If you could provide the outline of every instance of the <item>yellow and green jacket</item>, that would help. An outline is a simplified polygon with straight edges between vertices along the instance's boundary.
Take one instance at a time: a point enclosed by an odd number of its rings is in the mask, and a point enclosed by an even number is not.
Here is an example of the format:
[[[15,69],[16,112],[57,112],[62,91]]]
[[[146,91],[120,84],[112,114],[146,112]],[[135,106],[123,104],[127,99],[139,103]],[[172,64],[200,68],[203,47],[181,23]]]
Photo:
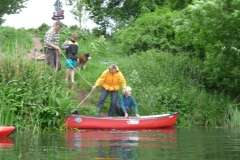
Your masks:
[[[68,59],[77,60],[76,54],[78,53],[78,42],[74,41],[70,39],[66,41],[65,41],[62,46],[63,47],[61,48],[66,50],[66,58]]]

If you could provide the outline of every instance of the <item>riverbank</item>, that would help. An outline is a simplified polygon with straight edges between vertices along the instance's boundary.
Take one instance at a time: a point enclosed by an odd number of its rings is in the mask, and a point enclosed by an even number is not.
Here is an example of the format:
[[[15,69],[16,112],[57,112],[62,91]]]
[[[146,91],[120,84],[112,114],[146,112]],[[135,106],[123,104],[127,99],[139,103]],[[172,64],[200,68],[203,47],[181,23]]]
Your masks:
[[[81,71],[75,75],[76,85],[70,83],[66,83],[64,79],[66,69],[64,56],[60,56],[60,61],[62,65],[62,70],[58,72],[51,68],[46,66],[43,61],[34,61],[31,59],[21,58],[29,54],[30,50],[36,46],[27,46],[34,43],[27,41],[32,38],[27,31],[10,29],[12,33],[16,32],[23,35],[22,37],[15,37],[23,41],[27,47],[19,46],[17,52],[10,42],[3,45],[11,44],[6,51],[1,49],[0,70],[1,76],[0,83],[0,87],[4,89],[0,93],[0,111],[2,116],[0,119],[0,125],[14,125],[20,130],[26,131],[41,132],[56,130],[65,130],[65,118],[77,109],[81,115],[96,115],[96,103],[98,102],[101,91],[101,86],[93,91],[89,97],[79,106],[80,102],[92,91],[92,86],[103,71],[107,69],[109,65],[113,63],[117,64],[124,75],[128,85],[133,88],[132,93],[136,100],[140,115],[154,115],[175,112],[180,113],[175,127],[215,126],[237,127],[240,123],[234,123],[239,119],[234,119],[239,113],[232,98],[224,93],[210,92],[200,83],[201,77],[201,61],[191,59],[183,55],[173,55],[168,53],[151,50],[142,53],[129,56],[116,55],[117,45],[113,44],[111,40],[103,39],[103,37],[95,37],[88,32],[75,30],[80,35],[79,41],[80,47],[79,54],[90,53],[92,59],[88,61],[86,69]],[[69,37],[70,30],[64,27],[61,31],[60,45]],[[109,97],[104,104],[103,113],[107,113],[110,102]],[[36,34],[36,37],[43,38],[46,31]],[[82,79],[83,76],[89,83]],[[103,50],[107,52],[98,52]],[[19,41],[15,40],[13,43]]]

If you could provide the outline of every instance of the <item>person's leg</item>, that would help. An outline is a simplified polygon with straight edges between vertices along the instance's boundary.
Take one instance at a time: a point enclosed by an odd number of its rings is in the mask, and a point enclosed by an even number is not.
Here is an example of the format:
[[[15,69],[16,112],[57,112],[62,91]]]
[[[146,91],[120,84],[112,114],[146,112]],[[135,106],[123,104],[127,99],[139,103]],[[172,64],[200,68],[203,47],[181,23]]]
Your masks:
[[[125,106],[126,111],[127,111],[129,117],[131,114],[131,108],[127,106]]]
[[[61,65],[59,55],[57,51],[55,51],[56,61],[57,61],[56,64],[57,71],[60,71],[61,69]]]
[[[75,74],[74,69],[71,69],[71,80],[74,84],[75,83],[74,76],[74,72]]]
[[[66,59],[66,66],[67,70],[66,71],[66,75],[65,80],[68,81],[68,78],[71,72],[71,59]]]
[[[103,105],[109,93],[109,91],[105,90],[102,86],[102,90],[101,95],[96,107],[98,108],[99,114],[101,112]]]
[[[55,63],[54,54],[53,50],[51,50],[47,48],[45,48],[46,59],[46,63],[48,66],[55,67],[54,61]]]
[[[118,91],[112,91],[110,92],[111,98],[111,102],[110,107],[108,112],[108,116],[113,116],[116,110],[116,104],[118,97]]]
[[[77,61],[76,60],[72,60],[72,64],[71,73],[71,79],[74,84],[75,82],[75,70],[74,70],[77,66]]]
[[[71,69],[67,68],[66,73],[66,75],[65,80],[68,81],[68,79]]]
[[[120,105],[118,104],[116,104],[116,111],[119,117],[120,116],[125,116],[124,112],[122,110]]]

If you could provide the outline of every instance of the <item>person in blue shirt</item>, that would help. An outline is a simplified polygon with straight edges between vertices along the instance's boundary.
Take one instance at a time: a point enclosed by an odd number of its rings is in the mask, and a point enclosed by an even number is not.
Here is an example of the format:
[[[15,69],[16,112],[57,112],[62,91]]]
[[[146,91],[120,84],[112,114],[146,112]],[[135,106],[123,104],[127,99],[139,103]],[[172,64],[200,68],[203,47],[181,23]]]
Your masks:
[[[116,107],[117,105],[116,110],[118,115],[121,116],[129,117],[131,114],[132,107],[134,107],[136,117],[140,117],[139,113],[138,112],[138,108],[134,97],[131,95],[132,91],[131,87],[127,86],[126,86],[124,94],[121,95],[118,101]]]

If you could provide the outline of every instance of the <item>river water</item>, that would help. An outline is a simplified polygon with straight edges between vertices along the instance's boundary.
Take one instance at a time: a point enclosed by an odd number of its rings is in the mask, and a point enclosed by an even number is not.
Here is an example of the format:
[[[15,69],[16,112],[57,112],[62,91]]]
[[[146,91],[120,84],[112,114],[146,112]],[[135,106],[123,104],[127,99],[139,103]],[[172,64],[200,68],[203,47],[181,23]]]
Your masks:
[[[194,129],[168,129],[146,130],[92,130],[74,131],[61,133],[35,134],[28,133],[22,134],[16,132],[7,138],[0,137],[0,160],[81,160],[161,160],[193,160],[197,159],[204,160],[235,160],[240,159],[240,129],[206,128],[196,128]]]

